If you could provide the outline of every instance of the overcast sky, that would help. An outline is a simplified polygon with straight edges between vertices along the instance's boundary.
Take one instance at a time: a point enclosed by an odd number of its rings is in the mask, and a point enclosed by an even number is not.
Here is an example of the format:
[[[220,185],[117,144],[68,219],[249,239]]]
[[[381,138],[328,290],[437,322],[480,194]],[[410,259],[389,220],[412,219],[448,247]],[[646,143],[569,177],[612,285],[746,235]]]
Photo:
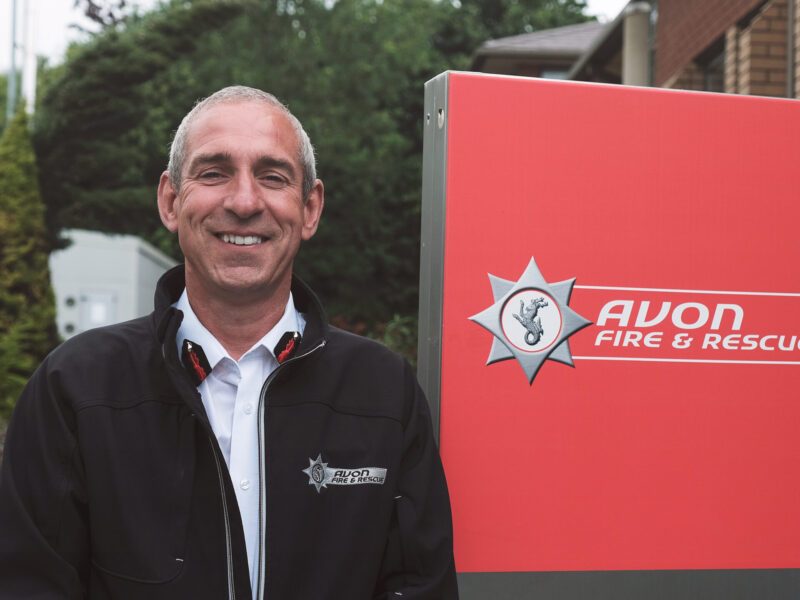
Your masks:
[[[70,41],[81,39],[81,32],[68,26],[76,22],[92,29],[92,23],[83,18],[79,11],[73,9],[74,0],[16,0],[18,23],[18,45],[22,44],[24,14],[27,3],[34,28],[33,46],[37,55],[46,55],[52,64],[62,61],[65,50]],[[10,66],[11,44],[11,20],[13,0],[0,0],[0,72],[6,72]],[[616,16],[628,0],[588,0],[589,14],[596,15],[602,21],[608,21]],[[143,11],[157,4],[157,0],[130,0],[129,4],[137,6]],[[17,68],[20,68],[21,54],[17,54]]]

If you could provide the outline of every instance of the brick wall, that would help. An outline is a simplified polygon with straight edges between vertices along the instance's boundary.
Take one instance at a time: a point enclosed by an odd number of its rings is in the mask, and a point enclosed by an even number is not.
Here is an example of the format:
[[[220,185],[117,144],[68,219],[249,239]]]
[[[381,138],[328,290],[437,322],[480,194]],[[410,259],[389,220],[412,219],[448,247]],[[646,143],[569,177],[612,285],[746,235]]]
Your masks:
[[[656,30],[656,50],[657,54],[655,80],[655,85],[662,86],[668,81],[675,82],[680,76],[680,72],[699,54],[751,11],[764,2],[764,0],[658,0],[658,20]]]
[[[705,91],[705,77],[702,69],[695,62],[691,62],[662,85],[662,87],[684,90],[701,91]]]
[[[795,98],[800,98],[800,0],[792,0],[794,3],[795,22],[794,23],[794,36],[795,54],[794,73],[795,77],[794,94]]]
[[[726,31],[725,44],[725,92],[769,96],[786,96],[787,34],[788,0],[769,0],[748,23],[734,25]]]
[[[725,36],[725,59],[724,69],[725,73],[724,90],[727,93],[739,93],[740,86],[739,81],[740,43],[740,30],[737,24],[727,30]]]

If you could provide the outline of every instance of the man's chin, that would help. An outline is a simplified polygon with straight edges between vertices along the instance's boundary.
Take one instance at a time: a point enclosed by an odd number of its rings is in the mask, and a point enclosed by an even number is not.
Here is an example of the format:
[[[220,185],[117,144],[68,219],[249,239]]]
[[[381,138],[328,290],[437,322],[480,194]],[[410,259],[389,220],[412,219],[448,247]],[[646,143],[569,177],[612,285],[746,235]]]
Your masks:
[[[187,264],[186,280],[187,285],[195,295],[204,294],[212,301],[216,299],[232,306],[242,305],[257,301],[262,301],[277,293],[279,296],[285,287],[287,296],[291,283],[291,270],[281,273],[265,269],[263,263],[259,265],[249,265],[245,264],[231,265],[215,265],[214,269],[202,276],[200,269],[194,270]]]
[[[278,278],[262,272],[253,272],[252,270],[239,268],[229,271],[217,279],[216,284],[220,293],[237,303],[256,298],[261,298],[275,294],[284,285],[288,288],[290,284],[290,277]]]

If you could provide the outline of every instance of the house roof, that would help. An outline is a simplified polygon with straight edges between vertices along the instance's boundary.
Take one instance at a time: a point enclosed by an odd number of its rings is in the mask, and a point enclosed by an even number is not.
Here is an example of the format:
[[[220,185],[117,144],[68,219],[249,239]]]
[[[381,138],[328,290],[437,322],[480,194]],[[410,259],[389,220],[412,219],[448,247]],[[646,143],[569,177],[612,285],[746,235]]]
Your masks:
[[[655,84],[660,86],[677,74],[689,63],[696,59],[713,46],[716,40],[722,47],[725,31],[738,22],[743,21],[749,22],[757,11],[764,5],[764,0],[704,0],[700,3],[696,0],[672,0],[660,3],[655,42],[658,54],[656,63]]]
[[[575,62],[567,75],[568,80],[583,79],[587,77],[587,69],[591,69],[592,63],[598,61],[603,64],[613,56],[619,53],[622,45],[624,15],[627,9],[627,4],[617,15],[615,19],[605,25],[604,29],[584,50],[580,56]]]
[[[724,34],[726,30],[739,20],[746,19],[766,1],[762,0],[671,0],[658,3],[648,0],[654,6],[658,6],[655,46],[657,56],[655,62],[654,85],[660,86],[698,56],[712,47]],[[615,73],[613,63],[618,63],[623,44],[623,32],[625,17],[630,7],[641,2],[630,0],[617,16],[583,53],[575,62],[567,75],[567,79],[582,80],[598,80],[619,83],[619,75]]]
[[[507,57],[554,58],[561,58],[574,59],[581,55],[592,43],[605,27],[605,23],[589,22],[566,26],[486,41],[474,52],[471,69],[480,70],[481,65],[489,58]]]

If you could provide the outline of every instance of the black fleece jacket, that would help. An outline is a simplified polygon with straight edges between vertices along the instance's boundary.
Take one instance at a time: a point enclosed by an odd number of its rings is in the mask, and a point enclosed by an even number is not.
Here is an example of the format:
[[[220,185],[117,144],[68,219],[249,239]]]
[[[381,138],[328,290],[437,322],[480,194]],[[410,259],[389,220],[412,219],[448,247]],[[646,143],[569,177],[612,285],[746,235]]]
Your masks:
[[[0,478],[0,599],[252,599],[245,544],[231,480],[194,384],[179,362],[174,338],[183,314],[171,307],[183,289],[183,268],[178,266],[160,280],[152,316],[86,332],[68,340],[47,357],[28,383],[11,421]],[[298,310],[305,314],[306,328],[298,353],[274,372],[265,391],[262,466],[264,485],[264,597],[273,600],[448,599],[457,598],[449,501],[426,402],[407,363],[378,344],[326,325],[320,304],[306,286],[295,279],[292,290]],[[308,465],[319,457],[330,469],[386,469],[384,483],[317,486],[325,472],[318,466],[316,484]]]

